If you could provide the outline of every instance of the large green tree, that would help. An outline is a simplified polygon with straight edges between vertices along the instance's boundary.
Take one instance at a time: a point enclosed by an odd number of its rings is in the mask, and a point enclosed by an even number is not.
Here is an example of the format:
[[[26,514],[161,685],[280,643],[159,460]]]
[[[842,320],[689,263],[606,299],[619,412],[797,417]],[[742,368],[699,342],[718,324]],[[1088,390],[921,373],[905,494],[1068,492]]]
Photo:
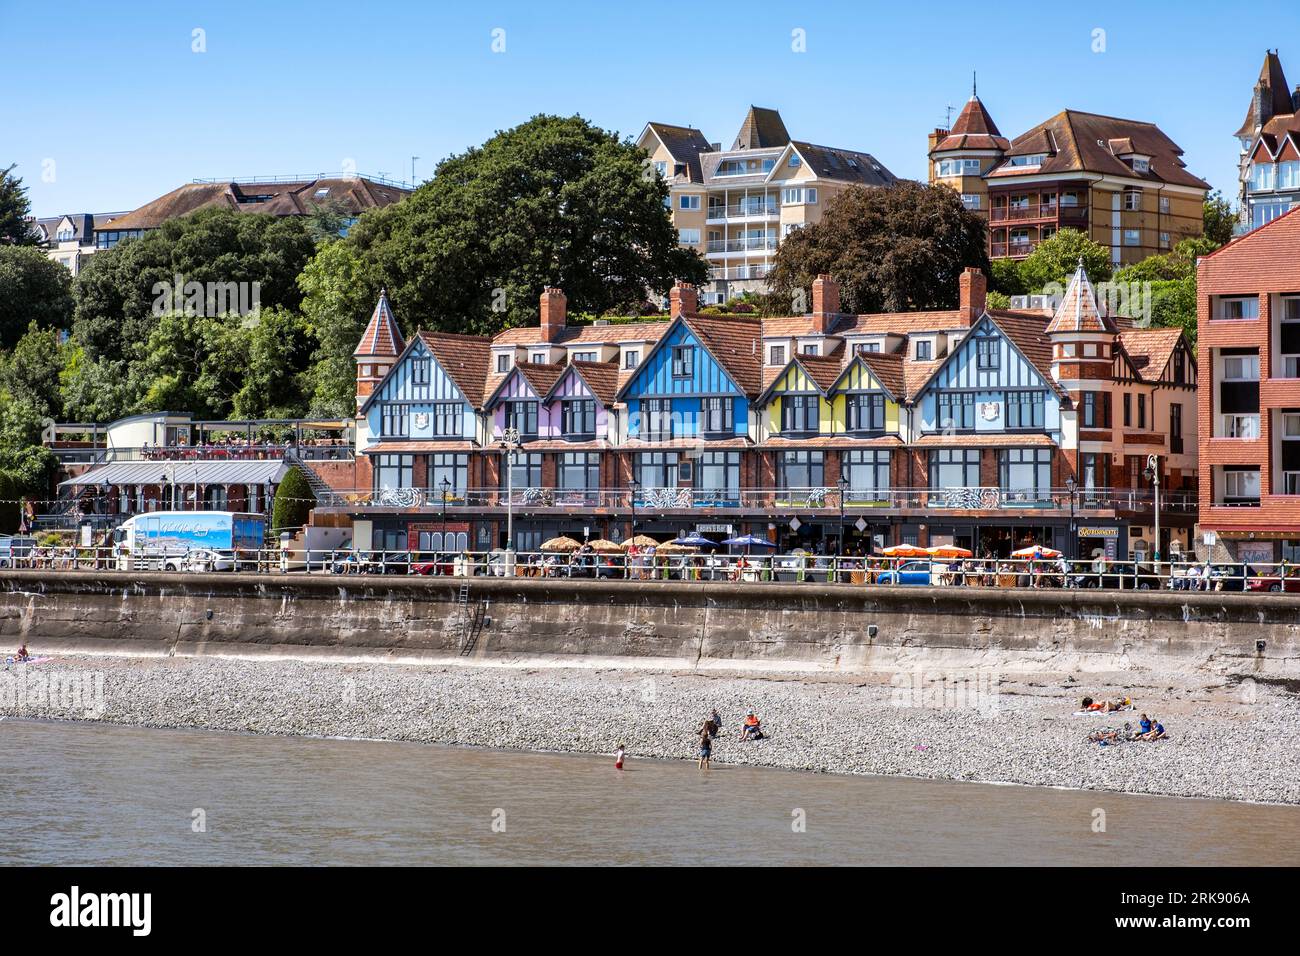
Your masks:
[[[31,213],[29,200],[21,178],[14,175],[15,164],[0,170],[0,245],[34,245],[38,239],[29,220]]]
[[[175,290],[177,275],[183,283],[241,284],[246,299],[252,299],[254,282],[261,307],[282,306],[296,310],[302,302],[297,278],[315,250],[315,242],[302,219],[210,208],[166,223],[140,238],[127,240],[90,258],[75,283],[74,336],[93,359],[129,359],[149,337],[162,315],[175,309],[184,290]]]
[[[1217,247],[1225,244],[1230,241],[1237,223],[1237,217],[1231,203],[1216,189],[1205,198],[1203,216],[1204,236]]]
[[[832,274],[840,284],[842,306],[846,311],[869,312],[950,308],[957,304],[959,276],[965,267],[978,267],[988,273],[985,223],[980,216],[964,208],[959,195],[947,187],[906,182],[887,188],[851,187],[829,202],[821,220],[792,233],[780,244],[769,280],[775,294],[808,305],[807,291],[817,274]]]
[[[71,320],[73,305],[71,275],[65,267],[50,260],[40,248],[0,245],[0,348],[10,349],[33,323],[42,328],[67,328]]]
[[[314,327],[337,326],[343,335],[321,332],[323,360],[333,363],[329,380],[336,388],[343,359],[350,353],[381,287],[386,286],[397,315],[407,326],[486,334],[536,318],[538,295],[544,286],[563,287],[571,310],[596,313],[640,305],[649,289],[664,293],[677,278],[699,283],[707,278],[707,266],[697,254],[680,246],[665,207],[668,186],[647,167],[643,151],[579,117],[538,116],[438,165],[435,176],[400,203],[365,213],[341,241],[329,244],[303,280],[309,297],[303,308]],[[341,272],[365,283],[340,294]],[[340,396],[325,391],[321,399],[338,401]]]
[[[1089,278],[1094,284],[1108,281],[1113,273],[1109,249],[1092,240],[1080,230],[1062,229],[1051,237],[1041,242],[1029,256],[1019,262],[1017,270],[1026,292],[1038,293],[1052,283],[1065,284],[1077,269],[1080,259]]]

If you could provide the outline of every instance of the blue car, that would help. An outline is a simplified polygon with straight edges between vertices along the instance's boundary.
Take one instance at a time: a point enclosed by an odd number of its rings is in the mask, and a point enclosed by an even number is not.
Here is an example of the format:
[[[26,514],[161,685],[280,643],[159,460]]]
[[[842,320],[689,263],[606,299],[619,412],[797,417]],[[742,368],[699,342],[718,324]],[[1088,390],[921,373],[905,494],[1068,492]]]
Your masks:
[[[928,560],[916,560],[902,563],[897,569],[891,569],[879,572],[876,579],[876,584],[887,585],[929,585],[936,576],[945,570],[945,565],[936,564]]]

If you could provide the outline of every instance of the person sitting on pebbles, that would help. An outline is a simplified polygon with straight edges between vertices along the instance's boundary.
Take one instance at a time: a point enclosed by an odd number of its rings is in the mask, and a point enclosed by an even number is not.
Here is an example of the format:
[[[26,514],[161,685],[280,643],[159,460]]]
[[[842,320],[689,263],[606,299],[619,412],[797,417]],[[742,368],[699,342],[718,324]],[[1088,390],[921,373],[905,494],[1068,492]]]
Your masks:
[[[744,721],[740,737],[740,741],[755,740],[761,739],[763,735],[761,728],[761,724],[754,711],[750,708]]]
[[[1154,741],[1162,739],[1166,736],[1166,731],[1162,724],[1156,719],[1150,721],[1150,729],[1142,735],[1141,739],[1148,741]]]

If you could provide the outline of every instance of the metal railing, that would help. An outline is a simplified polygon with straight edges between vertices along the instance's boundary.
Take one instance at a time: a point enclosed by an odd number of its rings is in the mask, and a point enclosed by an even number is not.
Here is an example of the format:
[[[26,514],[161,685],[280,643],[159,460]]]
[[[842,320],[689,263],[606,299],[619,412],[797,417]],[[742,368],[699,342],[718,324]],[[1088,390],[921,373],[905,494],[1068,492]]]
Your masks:
[[[801,508],[816,510],[837,510],[843,505],[846,514],[864,509],[973,511],[1041,509],[1069,511],[1072,499],[1077,514],[1089,511],[1148,511],[1154,506],[1151,490],[1115,488],[1077,489],[1023,489],[991,487],[969,487],[938,489],[840,489],[836,486],[757,489],[641,486],[636,489],[572,489],[549,487],[515,487],[509,495],[504,489],[449,489],[444,502],[447,509],[516,507],[528,510],[544,508],[591,508],[617,510],[639,509],[652,510]],[[441,509],[444,505],[442,489],[400,488],[333,491],[319,499],[320,506],[346,508]],[[1161,511],[1192,513],[1198,508],[1196,491],[1161,491]]]
[[[723,221],[735,218],[762,217],[769,217],[780,216],[780,206],[778,202],[765,203],[718,205],[711,205],[707,207],[707,221]]]
[[[777,237],[751,237],[739,239],[709,240],[706,245],[708,253],[755,251],[771,251],[777,248],[778,241]]]
[[[647,581],[703,581],[807,583],[883,586],[1228,591],[1267,593],[1300,593],[1300,566],[1289,563],[1205,563],[1180,554],[1165,560],[1067,559],[1063,557],[911,557],[875,555],[819,555],[800,552],[756,555],[733,553],[648,549],[634,552],[598,553],[587,549],[565,554],[530,551],[454,552],[324,550],[298,551],[269,548],[257,550],[129,553],[118,547],[51,546],[14,551],[0,558],[0,573],[6,570],[196,573],[246,572],[267,575],[385,575],[526,577]]]

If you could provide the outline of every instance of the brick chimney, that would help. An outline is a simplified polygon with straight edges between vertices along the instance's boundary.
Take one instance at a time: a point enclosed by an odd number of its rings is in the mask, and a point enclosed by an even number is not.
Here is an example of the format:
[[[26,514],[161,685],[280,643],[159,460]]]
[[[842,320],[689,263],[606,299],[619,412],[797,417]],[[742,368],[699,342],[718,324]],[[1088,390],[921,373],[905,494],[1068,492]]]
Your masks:
[[[682,315],[695,315],[698,310],[698,294],[694,285],[680,281],[678,281],[670,291],[670,318],[674,319]]]
[[[543,291],[540,298],[540,314],[541,334],[544,341],[549,342],[555,342],[560,336],[566,325],[567,300],[561,289],[553,287],[546,287]]]
[[[986,307],[987,281],[981,270],[974,267],[966,267],[959,279],[959,308],[964,325],[971,326],[984,312]]]
[[[812,287],[813,315],[818,321],[819,329],[823,334],[829,332],[835,318],[840,312],[840,301],[839,286],[830,275],[820,274],[814,281]]]

